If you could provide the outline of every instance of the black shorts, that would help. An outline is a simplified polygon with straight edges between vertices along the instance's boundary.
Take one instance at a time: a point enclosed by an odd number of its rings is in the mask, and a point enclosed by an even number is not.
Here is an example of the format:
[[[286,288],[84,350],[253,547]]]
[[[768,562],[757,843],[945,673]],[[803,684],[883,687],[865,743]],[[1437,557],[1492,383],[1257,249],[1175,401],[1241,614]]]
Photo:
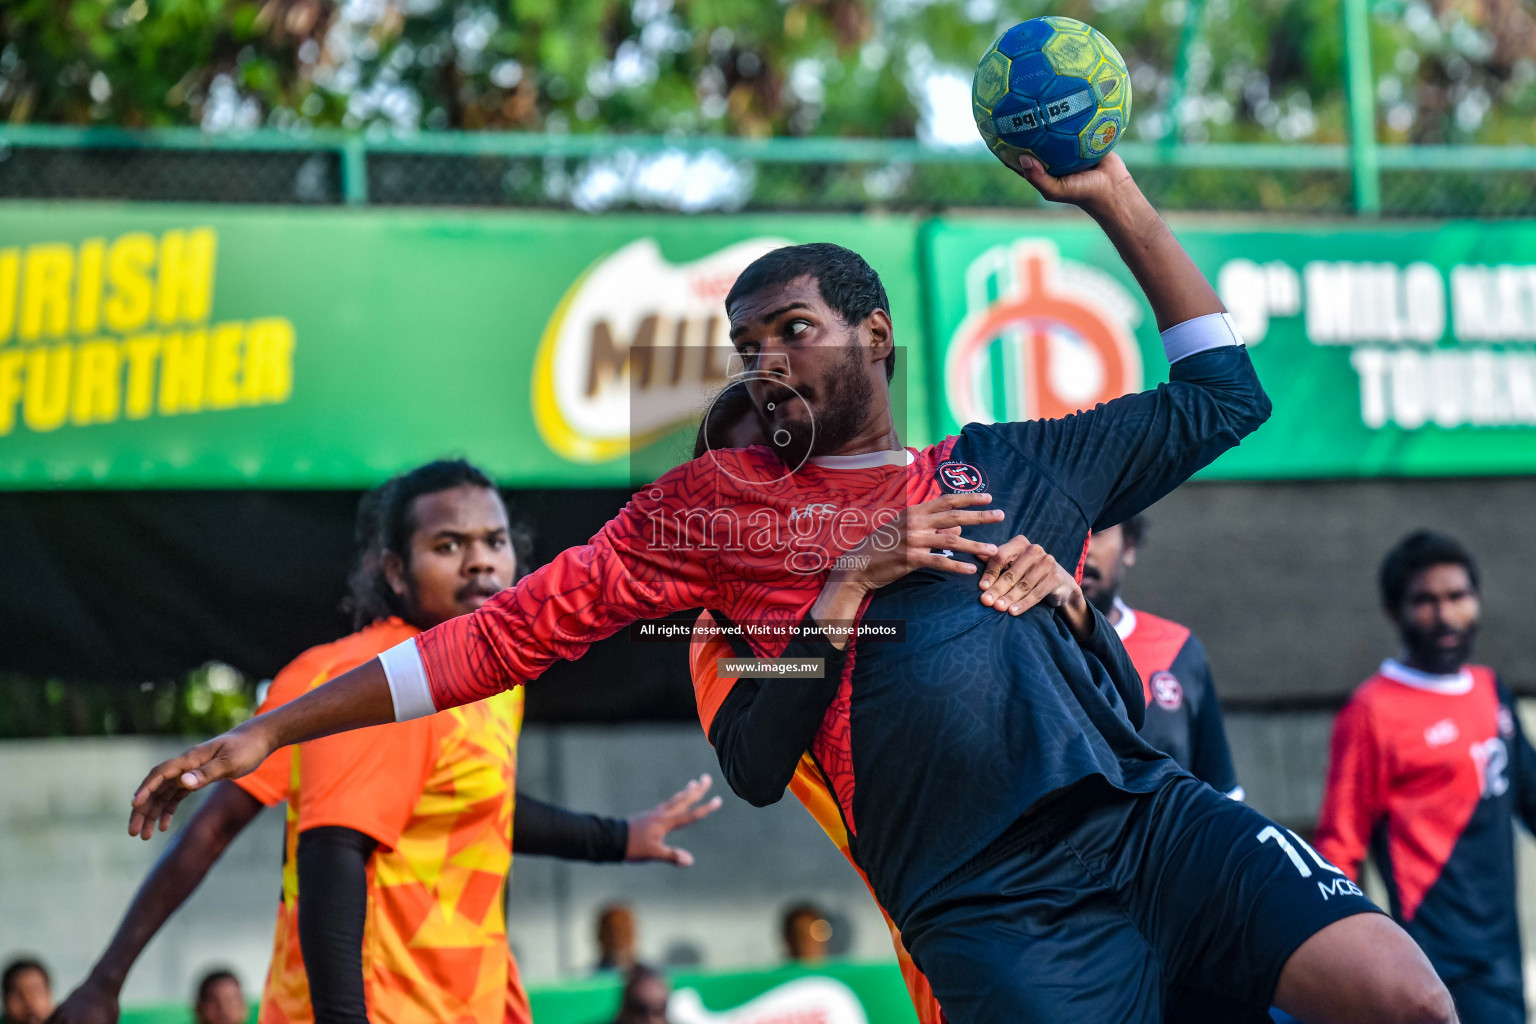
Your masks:
[[[1185,774],[1144,795],[1125,794],[1102,784],[1081,784],[1054,811],[1060,822],[1043,829],[1032,824],[1007,834],[923,899],[901,927],[903,940],[952,1024],[1196,1021],[1264,1021],[1284,963],[1306,939],[1340,918],[1380,910],[1346,877],[1292,833]]]

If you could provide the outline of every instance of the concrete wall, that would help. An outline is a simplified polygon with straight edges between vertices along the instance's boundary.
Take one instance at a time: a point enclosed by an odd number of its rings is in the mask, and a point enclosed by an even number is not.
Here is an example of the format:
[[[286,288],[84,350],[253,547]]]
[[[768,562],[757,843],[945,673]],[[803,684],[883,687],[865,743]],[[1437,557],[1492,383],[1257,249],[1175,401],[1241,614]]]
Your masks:
[[[778,959],[777,914],[791,901],[810,898],[831,912],[848,955],[872,959],[891,955],[885,926],[856,875],[792,797],[766,810],[755,810],[726,792],[722,811],[677,837],[699,859],[696,867],[576,865],[522,857],[514,868],[509,908],[511,941],[530,982],[584,974],[597,957],[591,929],[597,909],[610,900],[624,899],[636,907],[642,953],[651,960],[681,962],[696,956],[709,967],[768,963]],[[78,981],[109,937],[139,880],[164,844],[162,836],[146,844],[125,835],[129,793],[150,765],[182,747],[177,741],[117,739],[0,742],[0,928],[0,958],[24,951],[37,953],[54,969],[61,992]],[[282,816],[268,810],[235,842],[204,885],[147,950],[123,993],[126,1004],[184,1000],[201,969],[231,964],[253,989],[264,975],[279,884]],[[696,726],[529,727],[520,754],[523,789],[574,807],[607,813],[626,813],[652,806],[699,772],[716,770],[713,755]],[[1331,715],[1298,711],[1285,714],[1232,713],[1227,723],[1240,775],[1255,806],[1301,831],[1311,827],[1321,790]],[[1536,846],[1521,832],[1521,897],[1528,951],[1536,947]]]
[[[1536,600],[1536,531],[1522,528],[1536,504],[1536,476],[1494,479],[1398,479],[1271,483],[1205,483],[1181,487],[1149,510],[1150,533],[1125,587],[1128,602],[1190,626],[1207,646],[1219,689],[1226,699],[1249,703],[1310,697],[1341,700],[1399,644],[1379,607],[1376,582],[1380,559],[1405,534],[1423,527],[1451,532],[1480,560],[1483,579],[1483,623],[1474,657],[1493,666],[1522,693],[1536,692],[1536,645],[1529,644],[1526,619]]]

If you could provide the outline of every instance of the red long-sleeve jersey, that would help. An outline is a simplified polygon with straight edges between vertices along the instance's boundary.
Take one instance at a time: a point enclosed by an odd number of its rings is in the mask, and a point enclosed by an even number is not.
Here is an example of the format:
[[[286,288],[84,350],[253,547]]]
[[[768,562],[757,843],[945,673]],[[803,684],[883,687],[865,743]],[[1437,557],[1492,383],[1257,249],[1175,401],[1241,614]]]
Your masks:
[[[1454,676],[1430,676],[1389,660],[1359,687],[1336,721],[1326,788],[1315,844],[1320,853],[1357,879],[1368,851],[1373,852],[1388,887],[1392,912],[1418,942],[1447,982],[1474,975],[1519,989],[1520,963],[1511,815],[1518,812],[1530,827],[1536,823],[1536,755],[1525,739],[1510,696],[1487,666],[1467,666]]]

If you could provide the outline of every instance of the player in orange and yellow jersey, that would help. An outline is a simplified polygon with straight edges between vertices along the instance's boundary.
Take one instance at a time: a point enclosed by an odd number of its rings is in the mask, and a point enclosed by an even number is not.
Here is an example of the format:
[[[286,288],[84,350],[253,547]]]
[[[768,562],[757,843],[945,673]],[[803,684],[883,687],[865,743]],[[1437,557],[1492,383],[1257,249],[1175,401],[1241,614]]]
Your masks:
[[[282,893],[272,959],[259,1013],[262,1024],[372,1020],[373,1024],[512,1024],[529,1020],[528,1006],[506,938],[503,896],[513,851],[596,861],[666,860],[686,867],[692,856],[665,843],[668,832],[712,812],[719,799],[700,804],[710,781],[701,778],[652,811],[625,820],[578,814],[515,793],[516,745],[522,718],[521,690],[441,715],[334,736],[277,751],[249,776],[215,788],[148,876],[102,960],[54,1017],[59,1024],[106,1024],[117,1019],[117,996],[127,971],[150,937],[193,890],[232,838],[266,805],[287,802]],[[399,477],[367,495],[359,509],[359,558],[349,601],[361,628],[349,636],[305,652],[275,677],[260,710],[275,708],[437,623],[473,610],[517,579],[528,552],[491,481],[465,462],[436,462]]]

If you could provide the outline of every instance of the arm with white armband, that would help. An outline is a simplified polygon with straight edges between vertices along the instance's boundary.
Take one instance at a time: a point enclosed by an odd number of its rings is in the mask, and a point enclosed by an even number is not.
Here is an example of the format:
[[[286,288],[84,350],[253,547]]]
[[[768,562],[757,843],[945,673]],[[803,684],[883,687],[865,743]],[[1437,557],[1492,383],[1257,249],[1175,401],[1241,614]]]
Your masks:
[[[1108,528],[1149,506],[1260,426],[1272,411],[1241,338],[1213,288],[1131,178],[1122,161],[1112,153],[1094,169],[1055,179],[1026,155],[1020,173],[1048,199],[1078,205],[1099,224],[1142,289],[1154,313],[1170,368],[1168,382],[1142,393],[1123,396],[1089,410],[1057,419],[997,425],[997,429],[1076,501],[1094,530]]]
[[[648,514],[669,501],[687,501],[688,466],[667,472],[633,500],[586,544],[569,548],[473,612],[447,620],[299,697],[155,767],[134,795],[129,832],[145,839],[165,828],[185,795],[220,779],[244,776],[275,749],[348,730],[417,718],[473,702],[535,679],[555,661],[579,659],[593,644],[638,619],[655,618],[714,600],[713,580],[696,544],[673,548],[648,544]]]

